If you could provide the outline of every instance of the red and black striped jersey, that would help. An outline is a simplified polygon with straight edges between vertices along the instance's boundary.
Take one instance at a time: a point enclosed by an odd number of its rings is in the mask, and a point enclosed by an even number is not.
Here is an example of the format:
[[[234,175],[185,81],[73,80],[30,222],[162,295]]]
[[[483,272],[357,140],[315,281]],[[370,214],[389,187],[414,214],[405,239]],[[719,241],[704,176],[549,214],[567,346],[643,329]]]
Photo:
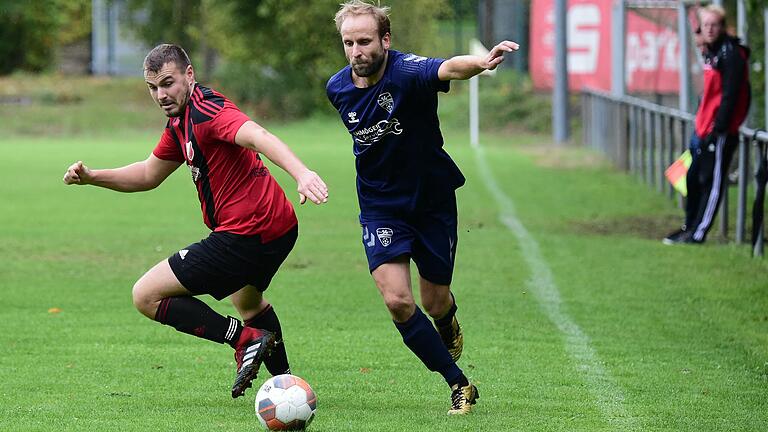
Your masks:
[[[238,130],[249,118],[230,101],[219,93],[196,83],[189,101],[182,115],[169,120],[153,154],[160,159],[187,163],[197,189],[205,224],[213,231],[222,231],[243,235],[260,235],[263,242],[268,242],[286,233],[298,223],[292,205],[257,153],[235,144],[235,137]]]

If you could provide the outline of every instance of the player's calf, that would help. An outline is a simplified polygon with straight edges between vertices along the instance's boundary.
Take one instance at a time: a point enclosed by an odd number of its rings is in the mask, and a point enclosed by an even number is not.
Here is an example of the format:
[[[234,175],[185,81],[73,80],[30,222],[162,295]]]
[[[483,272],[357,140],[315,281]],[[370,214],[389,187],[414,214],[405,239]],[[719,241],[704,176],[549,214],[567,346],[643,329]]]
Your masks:
[[[462,330],[457,319],[454,315],[448,323],[439,323],[439,319],[436,323],[437,329],[442,341],[448,350],[454,362],[458,361],[463,351],[463,347],[464,343]]]
[[[443,343],[449,352],[454,362],[458,361],[463,351],[463,347],[464,343],[462,330],[456,317],[457,305],[451,292],[452,304],[447,313],[443,317],[433,320]]]

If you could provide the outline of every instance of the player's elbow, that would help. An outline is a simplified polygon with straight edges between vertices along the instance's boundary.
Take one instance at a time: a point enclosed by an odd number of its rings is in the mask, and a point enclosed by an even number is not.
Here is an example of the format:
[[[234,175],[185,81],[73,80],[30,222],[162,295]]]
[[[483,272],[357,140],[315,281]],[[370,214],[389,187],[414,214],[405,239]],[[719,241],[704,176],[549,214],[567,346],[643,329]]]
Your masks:
[[[263,153],[264,151],[275,138],[270,132],[263,128],[260,127],[253,130],[250,138],[247,143],[246,148],[256,152]]]

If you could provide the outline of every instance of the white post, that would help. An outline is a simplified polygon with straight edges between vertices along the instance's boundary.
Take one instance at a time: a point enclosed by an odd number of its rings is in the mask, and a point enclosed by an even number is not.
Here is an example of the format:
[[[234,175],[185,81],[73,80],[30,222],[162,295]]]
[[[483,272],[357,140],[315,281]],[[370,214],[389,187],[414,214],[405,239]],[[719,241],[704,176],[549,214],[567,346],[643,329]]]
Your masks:
[[[477,75],[469,78],[470,91],[469,89],[470,103],[469,109],[470,111],[470,143],[473,148],[477,147],[479,144],[479,78]]]
[[[624,0],[615,0],[613,6],[611,47],[612,55],[612,92],[614,96],[621,97],[625,95],[626,83],[625,56],[625,5]]]
[[[684,2],[680,1],[678,5],[678,36],[680,49],[679,60],[679,109],[685,112],[689,112],[690,96],[690,76],[688,72],[689,68],[689,42],[688,19]]]
[[[747,44],[747,29],[746,10],[744,0],[737,0],[737,33],[738,37],[742,40],[742,43]]]
[[[470,90],[469,88],[470,106],[469,105],[470,114],[470,143],[473,148],[479,146],[479,75],[495,76],[496,70],[491,71],[487,70],[478,75],[474,76],[469,79]],[[483,57],[487,56],[489,52],[478,39],[471,39],[469,43],[469,48],[470,54]]]
[[[567,4],[566,0],[555,0],[555,60],[552,114],[554,140],[557,145],[561,145],[566,143],[570,136],[568,112],[568,74],[567,59],[568,55],[567,38]]]

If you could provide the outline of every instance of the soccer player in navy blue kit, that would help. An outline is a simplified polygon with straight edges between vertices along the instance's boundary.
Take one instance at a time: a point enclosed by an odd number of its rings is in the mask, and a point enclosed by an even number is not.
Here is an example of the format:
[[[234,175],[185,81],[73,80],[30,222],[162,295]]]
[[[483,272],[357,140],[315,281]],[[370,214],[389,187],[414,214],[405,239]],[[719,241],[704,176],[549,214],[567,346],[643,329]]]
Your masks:
[[[231,394],[233,398],[241,396],[256,376],[262,360],[272,375],[291,373],[276,312],[263,296],[277,270],[294,246],[298,233],[297,219],[291,204],[261,159],[262,154],[290,174],[296,180],[302,204],[308,199],[317,204],[327,202],[327,187],[317,174],[307,168],[284,143],[251,120],[223,95],[196,82],[194,70],[186,53],[178,45],[162,44],[150,51],[144,62],[144,76],[151,96],[169,119],[166,127],[156,147],[146,160],[115,169],[91,169],[79,161],[69,167],[63,179],[66,184],[93,185],[123,192],[136,192],[154,189],[182,164],[189,168],[199,197],[204,221],[212,232],[208,237],[177,252],[145,273],[133,286],[133,304],[145,316],[182,332],[219,343],[227,343],[235,349],[237,373]],[[206,293],[219,300],[229,297],[243,320],[222,316],[196,297]]]
[[[467,79],[484,71],[495,69],[503,60],[503,54],[518,49],[517,43],[505,41],[494,47],[487,56],[459,56],[446,60],[401,53],[391,49],[389,9],[354,0],[344,4],[334,17],[349,64],[327,82],[327,95],[353,138],[353,151],[356,157],[357,187],[363,242],[372,276],[407,347],[431,370],[441,374],[452,389],[450,414],[468,414],[479,396],[476,386],[470,383],[456,363],[463,351],[463,336],[455,314],[457,307],[450,289],[457,243],[457,213],[455,190],[464,184],[465,179],[456,165],[445,151],[437,114],[437,92],[448,92],[450,79]],[[435,321],[435,327],[415,303],[410,280],[410,259],[418,266],[422,306]]]

